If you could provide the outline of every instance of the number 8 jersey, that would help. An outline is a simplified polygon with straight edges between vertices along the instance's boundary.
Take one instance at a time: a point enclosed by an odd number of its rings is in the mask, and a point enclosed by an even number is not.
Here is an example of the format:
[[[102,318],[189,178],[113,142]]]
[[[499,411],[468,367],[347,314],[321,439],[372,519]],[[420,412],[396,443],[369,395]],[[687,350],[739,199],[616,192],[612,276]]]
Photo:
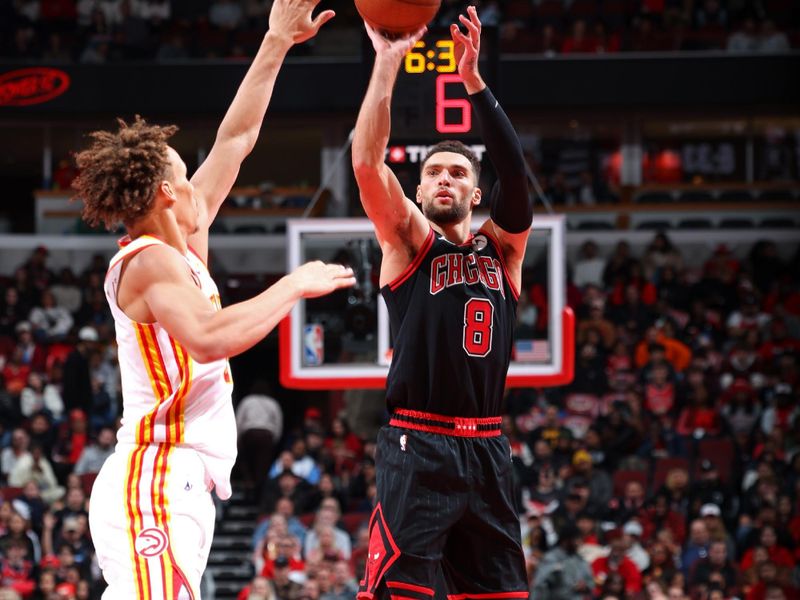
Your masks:
[[[508,276],[499,244],[489,233],[482,229],[464,244],[455,245],[432,229],[414,260],[400,276],[380,290],[388,307],[393,345],[393,355],[387,381],[387,403],[389,411],[406,409],[459,417],[490,417],[502,414],[505,381],[510,361],[518,293]]]

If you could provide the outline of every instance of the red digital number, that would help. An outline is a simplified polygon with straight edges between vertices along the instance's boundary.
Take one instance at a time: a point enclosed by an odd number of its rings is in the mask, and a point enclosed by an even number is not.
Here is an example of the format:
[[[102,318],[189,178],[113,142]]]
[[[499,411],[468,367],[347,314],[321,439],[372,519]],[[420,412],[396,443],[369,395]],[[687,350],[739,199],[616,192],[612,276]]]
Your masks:
[[[475,357],[486,357],[492,348],[493,318],[493,305],[489,300],[480,298],[472,298],[465,303],[463,346],[468,355]]]
[[[449,84],[462,83],[461,77],[456,74],[440,74],[436,80],[436,128],[439,133],[447,134],[454,133],[466,133],[470,131],[472,127],[472,118],[471,105],[469,100],[461,98],[454,99],[446,97],[446,86]],[[460,110],[460,121],[449,124],[446,119],[446,113],[447,109]]]

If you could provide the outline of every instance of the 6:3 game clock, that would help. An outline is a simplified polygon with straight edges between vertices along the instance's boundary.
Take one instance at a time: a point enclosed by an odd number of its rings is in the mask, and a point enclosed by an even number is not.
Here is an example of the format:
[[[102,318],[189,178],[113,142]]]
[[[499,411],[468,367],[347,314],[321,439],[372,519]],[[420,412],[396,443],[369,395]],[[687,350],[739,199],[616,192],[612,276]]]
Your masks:
[[[418,42],[406,56],[400,70],[392,107],[392,138],[428,138],[440,136],[465,135],[472,133],[472,109],[458,71],[454,43],[447,32],[430,35]]]

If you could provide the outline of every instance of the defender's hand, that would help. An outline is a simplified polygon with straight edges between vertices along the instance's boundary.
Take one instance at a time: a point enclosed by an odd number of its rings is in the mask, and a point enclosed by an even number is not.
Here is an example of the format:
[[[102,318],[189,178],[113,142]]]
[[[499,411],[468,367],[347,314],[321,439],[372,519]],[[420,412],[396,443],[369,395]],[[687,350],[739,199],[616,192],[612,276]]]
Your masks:
[[[334,17],[336,12],[329,10],[323,11],[312,20],[312,13],[321,0],[275,0],[269,16],[269,30],[274,33],[287,36],[296,44],[302,43],[315,36],[322,25]]]
[[[365,22],[365,28],[377,55],[390,55],[400,59],[404,57],[424,35],[427,31],[427,27],[424,26],[414,32],[396,39],[389,39]]]
[[[356,282],[352,268],[337,264],[326,264],[320,261],[313,261],[299,267],[288,276],[293,285],[300,295],[305,298],[313,298],[325,295],[339,289],[353,286]]]
[[[480,91],[485,86],[480,75],[478,63],[480,54],[480,45],[481,25],[475,6],[469,6],[467,10],[468,16],[459,15],[459,21],[466,27],[467,35],[463,34],[457,23],[451,24],[450,28],[451,36],[454,42],[455,57],[458,65],[458,71],[469,93]]]

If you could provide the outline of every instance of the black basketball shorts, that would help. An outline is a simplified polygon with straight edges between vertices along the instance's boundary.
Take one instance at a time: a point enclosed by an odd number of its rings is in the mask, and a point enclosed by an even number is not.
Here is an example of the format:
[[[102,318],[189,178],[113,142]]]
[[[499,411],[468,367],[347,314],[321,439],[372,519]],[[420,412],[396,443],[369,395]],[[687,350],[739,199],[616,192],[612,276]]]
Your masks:
[[[520,537],[520,523],[513,506],[510,444],[500,432],[500,418],[473,419],[449,417],[400,409],[379,433],[376,453],[378,502],[370,520],[369,554],[365,574],[360,583],[358,600],[402,599],[407,600],[528,599],[529,588]]]

